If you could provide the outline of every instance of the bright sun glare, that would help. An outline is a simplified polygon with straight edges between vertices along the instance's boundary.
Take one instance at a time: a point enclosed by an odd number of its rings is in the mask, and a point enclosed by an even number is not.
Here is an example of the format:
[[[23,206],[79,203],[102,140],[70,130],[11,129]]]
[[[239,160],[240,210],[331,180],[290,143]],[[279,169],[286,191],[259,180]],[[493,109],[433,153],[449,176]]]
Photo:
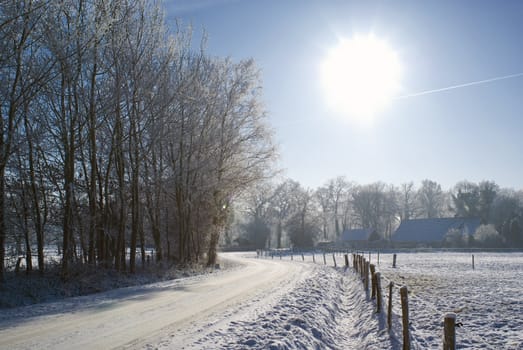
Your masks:
[[[391,49],[386,42],[371,34],[364,36],[360,35],[349,39],[341,39],[338,45],[330,51],[321,66],[321,76],[322,84],[329,105],[333,110],[347,118],[361,124],[368,124],[372,122],[377,113],[383,109],[399,91],[400,85],[401,66],[396,52]]]

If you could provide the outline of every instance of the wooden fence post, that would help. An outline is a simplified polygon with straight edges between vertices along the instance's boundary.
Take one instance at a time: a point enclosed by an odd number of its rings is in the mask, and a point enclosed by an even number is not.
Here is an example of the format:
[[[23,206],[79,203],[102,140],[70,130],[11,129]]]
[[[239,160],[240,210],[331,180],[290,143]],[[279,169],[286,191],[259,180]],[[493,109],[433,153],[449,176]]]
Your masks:
[[[335,267],[337,267],[337,265],[335,257],[335,253],[332,254],[332,255],[334,266]]]
[[[443,350],[456,350],[456,314],[452,313],[445,314],[445,319],[443,323]]]
[[[293,252],[291,252],[291,261],[293,261]]]
[[[349,262],[348,255],[346,254],[344,255],[345,261],[345,267],[348,268],[349,266]]]
[[[365,263],[364,278],[364,283],[365,289],[368,293],[369,289],[369,263],[367,260]]]
[[[377,255],[377,264],[379,267],[380,261],[380,253],[378,250]]]
[[[409,325],[408,294],[408,290],[406,286],[401,286],[400,290],[402,313],[403,338],[403,350],[410,350],[410,344]]]
[[[443,346],[443,350],[455,350],[456,340],[455,334],[456,314],[452,313],[449,313],[445,315],[444,320],[444,333]]]
[[[303,262],[304,260],[304,255],[305,254],[301,253],[302,259]]]
[[[326,255],[324,251],[323,253],[323,257],[324,265],[328,264],[326,262]]]
[[[315,263],[315,254],[313,250],[312,255],[313,263]]]
[[[371,282],[372,287],[371,288],[371,299],[375,299],[376,295],[376,278],[375,273],[376,273],[374,264],[370,264]]]
[[[381,313],[382,309],[382,300],[381,281],[381,276],[379,272],[376,272],[374,277],[376,285],[376,310],[377,313]]]
[[[387,321],[387,326],[389,331],[391,330],[392,324],[392,303],[393,285],[394,285],[392,281],[389,284],[388,306]]]
[[[393,266],[391,267],[396,268],[396,263],[397,255],[395,254],[393,254]]]
[[[474,260],[474,254],[472,254],[472,269],[474,270],[475,269]]]

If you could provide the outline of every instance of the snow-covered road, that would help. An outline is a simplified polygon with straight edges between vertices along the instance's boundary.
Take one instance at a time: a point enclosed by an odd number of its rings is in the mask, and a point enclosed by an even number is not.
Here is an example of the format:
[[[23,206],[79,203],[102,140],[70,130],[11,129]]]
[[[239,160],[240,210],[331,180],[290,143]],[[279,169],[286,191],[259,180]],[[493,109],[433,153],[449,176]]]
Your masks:
[[[191,343],[194,328],[201,322],[205,322],[213,314],[218,314],[243,303],[253,297],[281,287],[283,281],[295,281],[303,277],[307,269],[303,264],[298,264],[260,259],[245,259],[236,254],[229,254],[226,258],[240,262],[242,266],[214,274],[137,287],[126,288],[96,295],[82,297],[69,300],[2,311],[0,318],[0,349],[27,349],[31,348],[76,349],[141,348],[155,342],[168,332],[175,332],[180,335],[176,340],[179,345]]]

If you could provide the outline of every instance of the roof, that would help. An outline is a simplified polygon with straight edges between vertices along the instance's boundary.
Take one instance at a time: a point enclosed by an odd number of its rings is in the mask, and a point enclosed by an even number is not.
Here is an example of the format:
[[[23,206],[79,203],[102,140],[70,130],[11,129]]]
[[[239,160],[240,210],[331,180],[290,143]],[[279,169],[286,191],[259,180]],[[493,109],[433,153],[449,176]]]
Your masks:
[[[431,219],[416,219],[403,221],[391,237],[392,241],[405,241],[428,242],[438,242],[443,240],[446,233],[451,229],[460,229],[472,235],[480,225],[480,218],[433,218]]]
[[[374,230],[372,229],[352,229],[348,230],[345,230],[342,232],[340,240],[343,241],[359,241],[368,240],[370,236]]]

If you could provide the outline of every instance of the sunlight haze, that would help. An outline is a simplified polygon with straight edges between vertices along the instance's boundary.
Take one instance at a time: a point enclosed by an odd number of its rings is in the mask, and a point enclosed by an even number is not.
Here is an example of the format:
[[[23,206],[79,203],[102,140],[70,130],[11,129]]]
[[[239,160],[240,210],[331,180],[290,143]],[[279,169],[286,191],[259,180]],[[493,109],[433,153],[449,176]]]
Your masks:
[[[382,40],[373,35],[356,35],[350,38],[341,38],[338,44],[331,49],[321,65],[321,73],[322,87],[325,93],[327,101],[334,111],[339,113],[344,117],[358,124],[372,124],[373,120],[387,105],[399,90],[401,74],[401,66],[396,53]]]

